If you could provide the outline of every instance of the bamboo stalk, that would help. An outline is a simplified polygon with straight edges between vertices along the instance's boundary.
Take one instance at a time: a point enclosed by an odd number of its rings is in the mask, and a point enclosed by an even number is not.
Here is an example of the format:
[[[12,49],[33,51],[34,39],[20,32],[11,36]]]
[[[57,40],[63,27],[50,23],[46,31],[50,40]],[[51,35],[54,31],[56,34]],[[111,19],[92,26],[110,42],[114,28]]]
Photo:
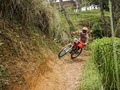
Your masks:
[[[112,6],[112,2],[113,1],[109,0],[110,10],[110,14],[111,26],[112,40],[113,51],[114,57],[115,71],[116,75],[116,79],[117,83],[116,82],[117,86],[117,89],[120,90],[119,78],[118,69],[117,57],[115,45],[115,42],[114,37],[115,39],[114,32],[114,25],[113,27],[114,23],[113,25],[113,19]]]

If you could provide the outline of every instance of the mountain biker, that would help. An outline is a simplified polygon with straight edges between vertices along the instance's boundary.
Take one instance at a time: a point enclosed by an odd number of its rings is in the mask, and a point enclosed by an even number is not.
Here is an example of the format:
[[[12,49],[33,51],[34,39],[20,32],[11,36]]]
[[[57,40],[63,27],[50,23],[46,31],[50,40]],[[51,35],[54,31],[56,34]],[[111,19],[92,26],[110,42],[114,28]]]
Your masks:
[[[88,40],[89,36],[88,35],[88,31],[89,31],[87,27],[83,27],[83,29],[81,31],[79,30],[75,32],[71,32],[70,34],[72,35],[77,34],[81,37],[79,39],[75,38],[73,43],[70,43],[64,47],[63,46],[63,50],[62,48],[58,55],[59,59],[60,58],[68,53],[72,54],[71,55],[71,59],[73,59],[77,57],[81,54],[83,46],[88,44]]]
[[[88,33],[89,29],[87,27],[83,27],[82,31],[80,31],[80,30],[75,32],[71,32],[71,35],[77,34],[81,37],[79,39],[75,38],[74,41],[75,42],[76,42],[80,41],[82,44],[83,45],[87,45],[88,44],[88,40],[89,36]]]

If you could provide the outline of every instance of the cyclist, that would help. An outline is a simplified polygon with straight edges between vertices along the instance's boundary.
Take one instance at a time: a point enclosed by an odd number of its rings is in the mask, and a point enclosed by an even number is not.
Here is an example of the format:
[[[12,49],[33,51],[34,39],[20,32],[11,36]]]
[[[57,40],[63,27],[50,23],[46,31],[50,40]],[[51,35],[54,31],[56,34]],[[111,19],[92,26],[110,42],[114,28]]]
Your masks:
[[[75,38],[74,41],[74,42],[78,42],[79,41],[80,42],[82,46],[81,47],[84,45],[87,45],[88,44],[88,40],[89,36],[88,33],[89,29],[87,27],[83,27],[82,31],[80,31],[80,30],[75,32],[71,32],[71,35],[77,34],[81,37],[79,39]]]

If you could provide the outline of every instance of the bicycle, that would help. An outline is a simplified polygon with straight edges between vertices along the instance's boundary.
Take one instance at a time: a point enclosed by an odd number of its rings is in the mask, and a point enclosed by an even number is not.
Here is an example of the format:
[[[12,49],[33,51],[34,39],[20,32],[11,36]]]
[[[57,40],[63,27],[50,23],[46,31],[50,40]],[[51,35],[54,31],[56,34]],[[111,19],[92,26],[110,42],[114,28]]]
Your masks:
[[[77,57],[81,54],[82,50],[85,45],[85,43],[75,38],[74,41],[74,42],[68,44],[61,49],[58,55],[59,59],[60,58],[67,54],[68,53],[72,54],[71,55],[71,59],[73,59]]]

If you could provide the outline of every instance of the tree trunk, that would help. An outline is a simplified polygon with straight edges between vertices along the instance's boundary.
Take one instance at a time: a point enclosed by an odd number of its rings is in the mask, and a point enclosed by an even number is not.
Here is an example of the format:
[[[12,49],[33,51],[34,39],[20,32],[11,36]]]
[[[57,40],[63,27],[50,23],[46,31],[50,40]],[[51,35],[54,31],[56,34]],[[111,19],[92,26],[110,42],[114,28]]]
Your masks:
[[[67,14],[63,5],[63,1],[61,0],[60,1],[60,5],[62,10],[61,10],[63,13],[69,25],[70,31],[76,30],[75,29],[73,23],[72,23]]]
[[[93,5],[94,9],[96,9],[95,5]]]
[[[55,6],[56,0],[49,0],[51,6],[55,7],[56,5]]]
[[[77,0],[73,0],[75,1],[76,9],[75,11],[78,12],[79,10],[80,4],[79,6],[79,1]]]
[[[82,0],[79,0],[79,10],[81,11],[82,4]]]
[[[118,22],[115,29],[115,36],[120,38],[120,19],[119,17]]]
[[[85,0],[85,8],[87,12],[87,1]]]
[[[112,4],[112,8],[113,16],[114,28],[115,30],[119,17],[120,19],[120,12],[119,14],[120,10],[120,1],[118,0],[111,0]]]
[[[114,13],[114,24],[115,32],[115,36],[119,37],[120,39],[120,12],[119,14],[120,10],[120,3],[119,5],[120,1],[118,0],[116,0],[116,2],[113,0],[112,1],[113,4],[112,4],[114,8],[113,9],[112,11],[114,11],[113,15]]]
[[[106,30],[107,30],[106,25],[106,23],[104,13],[103,4],[103,0],[99,0],[100,11],[101,13],[101,18],[103,30],[103,34],[106,35],[108,34]]]

